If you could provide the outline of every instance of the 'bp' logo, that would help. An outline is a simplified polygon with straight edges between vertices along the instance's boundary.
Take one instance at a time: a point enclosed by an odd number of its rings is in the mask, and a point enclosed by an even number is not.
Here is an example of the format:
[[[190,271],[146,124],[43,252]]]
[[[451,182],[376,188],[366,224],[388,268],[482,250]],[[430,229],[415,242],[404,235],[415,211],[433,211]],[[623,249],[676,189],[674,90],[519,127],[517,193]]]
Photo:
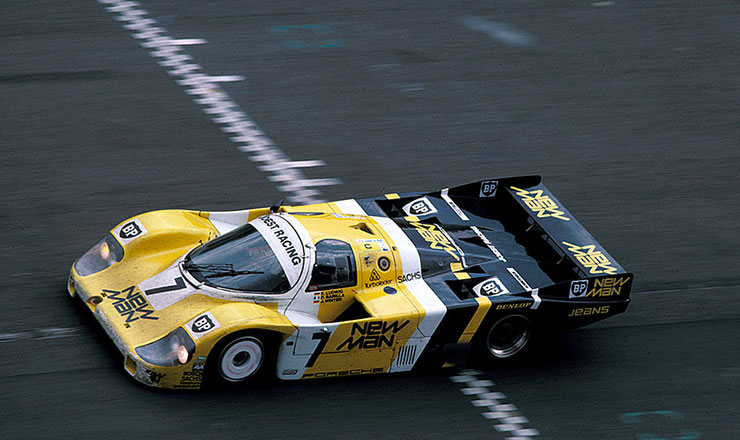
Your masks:
[[[498,185],[498,181],[492,181],[488,180],[490,181],[485,181],[481,182],[480,192],[479,197],[490,197],[495,196],[497,189]]]
[[[191,327],[192,331],[196,333],[201,333],[213,329],[215,325],[208,315],[204,315],[197,318],[193,323]]]
[[[575,280],[571,282],[569,298],[577,298],[584,297],[588,290],[588,280]]]
[[[403,207],[403,211],[408,215],[413,216],[423,216],[433,214],[438,212],[437,210],[431,202],[427,197],[422,197],[414,200]]]
[[[204,334],[221,326],[211,312],[206,312],[205,314],[198,316],[186,324],[186,328],[190,331],[191,334],[196,340]]]
[[[473,287],[473,291],[479,296],[489,296],[500,295],[509,293],[509,291],[506,287],[501,281],[498,277],[493,277],[489,279],[484,281]]]
[[[142,233],[142,230],[136,221],[131,221],[124,225],[121,229],[119,233],[119,237],[123,239],[130,239],[136,237]]]

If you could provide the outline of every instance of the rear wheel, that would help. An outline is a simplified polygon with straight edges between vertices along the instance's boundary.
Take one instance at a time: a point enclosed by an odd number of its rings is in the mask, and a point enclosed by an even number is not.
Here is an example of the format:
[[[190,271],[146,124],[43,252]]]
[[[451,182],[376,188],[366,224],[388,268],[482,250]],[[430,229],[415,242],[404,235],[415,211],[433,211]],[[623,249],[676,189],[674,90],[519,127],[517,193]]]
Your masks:
[[[479,342],[480,350],[486,359],[490,361],[501,361],[519,358],[528,346],[532,335],[532,324],[528,317],[519,314],[515,314],[497,318],[489,328],[482,333]]]
[[[523,350],[529,341],[532,327],[529,319],[522,315],[510,315],[500,319],[493,324],[488,332],[486,340],[486,345],[489,352],[495,359],[506,359],[514,357]]]

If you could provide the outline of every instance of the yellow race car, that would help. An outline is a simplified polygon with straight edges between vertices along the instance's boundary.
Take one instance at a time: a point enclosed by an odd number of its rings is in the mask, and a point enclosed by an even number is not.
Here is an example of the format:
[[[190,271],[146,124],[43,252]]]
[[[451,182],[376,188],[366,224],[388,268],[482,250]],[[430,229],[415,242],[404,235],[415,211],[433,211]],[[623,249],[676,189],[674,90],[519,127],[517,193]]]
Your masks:
[[[426,353],[446,353],[445,348],[471,346],[494,362],[521,355],[536,331],[578,327],[623,312],[628,304],[633,275],[625,272],[544,186],[538,175],[482,181],[443,190],[298,206],[277,206],[230,212],[171,210],[148,212],[122,222],[72,265],[67,290],[86,304],[124,356],[124,369],[136,379],[148,385],[171,388],[200,388],[205,381],[244,382],[269,373],[285,380],[410,371]]]

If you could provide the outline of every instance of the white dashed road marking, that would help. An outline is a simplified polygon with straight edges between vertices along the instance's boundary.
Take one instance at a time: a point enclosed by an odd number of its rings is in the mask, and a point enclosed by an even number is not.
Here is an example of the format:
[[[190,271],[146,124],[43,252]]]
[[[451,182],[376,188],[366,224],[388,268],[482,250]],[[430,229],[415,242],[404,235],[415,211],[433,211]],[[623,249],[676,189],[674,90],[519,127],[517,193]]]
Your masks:
[[[479,17],[465,17],[460,20],[464,25],[472,30],[483,32],[487,34],[494,39],[510,46],[518,47],[529,46],[534,43],[534,38],[526,33],[517,30],[505,23],[497,22],[491,22]]]
[[[324,162],[320,160],[293,161],[277,146],[218,84],[224,82],[244,81],[245,77],[238,75],[212,76],[205,73],[200,65],[193,62],[193,58],[182,50],[184,46],[206,44],[206,39],[174,39],[168,33],[150,14],[139,2],[124,0],[97,0],[125,28],[131,31],[131,36],[140,41],[140,45],[149,51],[150,55],[159,59],[158,64],[166,68],[168,74],[174,77],[177,84],[182,86],[185,90],[202,109],[238,147],[240,151],[247,153],[250,160],[258,163],[257,168],[268,175],[267,179],[276,184],[278,189],[287,194],[288,201],[296,203],[318,203],[324,201],[317,197],[321,194],[317,187],[341,184],[341,180],[336,178],[311,179],[304,175],[300,168],[324,166]]]
[[[171,44],[174,45],[180,46],[187,45],[194,45],[207,44],[207,41],[203,39],[174,39],[176,40],[171,40]]]
[[[482,416],[487,419],[494,420],[494,428],[500,432],[504,432],[508,434],[507,440],[524,440],[539,435],[539,431],[521,426],[530,422],[513,404],[500,402],[506,399],[505,395],[499,392],[491,392],[488,387],[494,386],[494,381],[478,378],[481,372],[474,370],[464,370],[457,375],[451,376],[450,380],[463,386],[460,391],[465,395],[478,397],[470,402],[473,406],[483,409]]]
[[[0,333],[0,343],[17,341],[21,340],[38,339],[56,339],[76,336],[82,333],[82,327],[75,327],[73,328],[43,328],[33,331],[28,331],[12,333]]]

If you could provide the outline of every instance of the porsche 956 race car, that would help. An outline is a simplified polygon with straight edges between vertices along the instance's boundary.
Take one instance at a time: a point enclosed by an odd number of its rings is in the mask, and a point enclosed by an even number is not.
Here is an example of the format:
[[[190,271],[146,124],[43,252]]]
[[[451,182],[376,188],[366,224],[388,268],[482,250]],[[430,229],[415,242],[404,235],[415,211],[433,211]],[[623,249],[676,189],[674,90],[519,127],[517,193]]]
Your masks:
[[[286,380],[410,371],[427,352],[443,353],[445,347],[470,346],[494,362],[518,356],[529,343],[534,332],[576,328],[626,311],[633,280],[541,182],[539,175],[487,180],[438,191],[402,194],[301,206],[277,206],[229,212],[170,210],[148,212],[122,222],[72,265],[68,283],[68,294],[81,298],[124,356],[124,369],[137,380],[154,387],[199,388],[207,378],[225,383],[246,381],[267,373]]]

